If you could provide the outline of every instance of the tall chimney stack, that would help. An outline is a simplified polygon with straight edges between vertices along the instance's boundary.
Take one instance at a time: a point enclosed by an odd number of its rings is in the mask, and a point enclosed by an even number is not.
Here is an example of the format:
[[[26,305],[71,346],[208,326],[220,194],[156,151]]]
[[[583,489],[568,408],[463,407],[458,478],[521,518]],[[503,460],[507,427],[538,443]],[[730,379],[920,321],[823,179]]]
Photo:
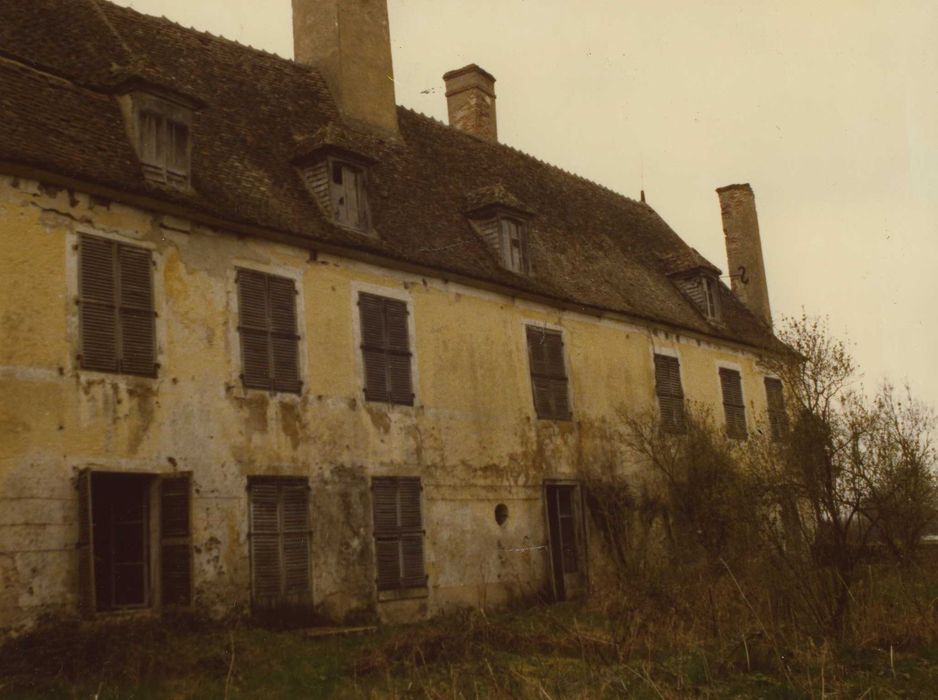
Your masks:
[[[387,136],[399,135],[394,86],[387,4],[386,0],[292,0],[295,61],[318,68],[328,84],[343,117],[350,125],[367,128]]]
[[[729,185],[716,190],[719,196],[732,290],[743,303],[771,328],[772,319],[757,216],[753,191],[748,183]]]
[[[497,129],[494,82],[496,78],[475,64],[471,64],[462,68],[448,72],[442,77],[445,82],[450,126],[486,141],[497,142]]]

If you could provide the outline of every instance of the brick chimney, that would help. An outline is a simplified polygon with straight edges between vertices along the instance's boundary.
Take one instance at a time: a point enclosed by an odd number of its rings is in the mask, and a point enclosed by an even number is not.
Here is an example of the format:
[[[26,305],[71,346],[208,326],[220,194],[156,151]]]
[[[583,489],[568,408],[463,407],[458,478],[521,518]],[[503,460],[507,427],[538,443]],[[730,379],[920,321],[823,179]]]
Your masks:
[[[721,207],[722,218],[732,290],[743,303],[771,328],[772,320],[754,194],[749,184],[734,184],[717,189]]]
[[[462,68],[448,72],[442,77],[445,82],[450,125],[461,131],[487,141],[497,142],[497,128],[494,84],[496,78],[475,64],[471,64]]]
[[[318,67],[329,86],[344,119],[352,126],[364,127],[384,135],[393,136],[399,135],[393,76],[387,5],[386,0],[292,0],[294,40],[294,55],[297,62]]]

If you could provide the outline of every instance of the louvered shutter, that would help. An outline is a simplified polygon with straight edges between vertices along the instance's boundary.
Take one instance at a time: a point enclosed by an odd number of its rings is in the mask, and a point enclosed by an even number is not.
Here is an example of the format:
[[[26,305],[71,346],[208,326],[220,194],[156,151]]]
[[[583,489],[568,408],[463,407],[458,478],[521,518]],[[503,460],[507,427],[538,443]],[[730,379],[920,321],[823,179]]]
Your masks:
[[[302,602],[310,593],[309,560],[309,535],[308,486],[305,480],[289,480],[281,483],[282,548],[284,580],[284,595],[292,602]]]
[[[79,247],[79,288],[81,353],[80,364],[83,369],[118,372],[117,327],[117,292],[115,262],[115,243],[106,240],[89,236],[81,236]]]
[[[78,540],[77,544],[79,593],[78,598],[79,608],[82,614],[89,615],[94,612],[96,599],[95,586],[92,513],[91,492],[91,471],[83,470],[79,473],[77,482],[78,500]]]
[[[373,511],[376,560],[376,582],[379,591],[410,587],[426,585],[426,576],[424,566],[420,486],[419,477],[375,477],[372,482]]]
[[[570,412],[568,394],[568,385],[565,368],[562,336],[559,332],[528,326],[526,330],[533,394],[536,413],[539,418],[566,420],[570,418]]]
[[[280,391],[299,392],[301,387],[298,369],[298,345],[296,303],[296,290],[293,280],[274,276],[268,276],[268,283],[273,373],[273,388]]]
[[[150,376],[154,376],[156,372],[155,353],[155,325],[152,288],[152,264],[150,251],[122,245],[118,246],[120,342],[120,368],[122,372]]]
[[[162,477],[160,484],[160,528],[161,538],[160,561],[162,604],[167,605],[188,605],[191,601],[192,575],[192,560],[190,510],[190,479],[188,475]]]
[[[678,358],[656,354],[654,358],[655,364],[656,392],[659,403],[662,427],[668,432],[680,432],[685,428],[684,413],[684,396],[681,383],[679,363]]]
[[[773,440],[780,440],[788,433],[789,427],[788,417],[784,401],[783,386],[781,380],[776,378],[766,377],[764,381],[766,393],[769,419],[772,436]]]
[[[405,302],[385,298],[384,303],[387,338],[387,359],[388,395],[390,403],[413,405],[413,397],[411,371],[411,355],[409,347],[409,338],[407,316],[407,307]]]
[[[242,361],[242,380],[245,387],[271,389],[272,370],[270,358],[269,313],[267,305],[267,276],[262,273],[241,269],[238,274],[239,310],[240,317],[239,330],[241,339]]]
[[[362,292],[359,297],[359,306],[366,399],[370,401],[380,401],[408,405],[413,405],[413,392],[406,303]]]
[[[277,484],[270,480],[258,480],[250,483],[251,547],[251,557],[254,604],[261,608],[271,608],[276,606],[280,598],[282,587],[279,524],[279,496]]]
[[[746,426],[745,409],[742,392],[740,375],[738,371],[720,367],[719,371],[726,421],[726,430],[727,436],[736,439],[746,439],[748,435]]]

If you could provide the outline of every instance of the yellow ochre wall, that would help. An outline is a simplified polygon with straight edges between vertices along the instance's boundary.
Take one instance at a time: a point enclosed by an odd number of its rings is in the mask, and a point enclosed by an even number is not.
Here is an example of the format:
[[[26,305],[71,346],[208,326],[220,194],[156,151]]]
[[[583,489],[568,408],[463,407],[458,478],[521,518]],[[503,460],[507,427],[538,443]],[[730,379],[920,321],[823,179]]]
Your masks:
[[[751,431],[766,408],[762,377],[755,354],[664,331],[555,309],[437,279],[387,270],[327,255],[312,259],[308,251],[195,226],[185,233],[183,222],[29,181],[0,176],[0,631],[27,624],[41,613],[73,613],[77,603],[77,473],[84,468],[153,473],[192,472],[195,603],[217,613],[246,608],[250,598],[246,476],[270,474],[310,477],[313,596],[316,607],[327,617],[346,618],[376,610],[385,621],[432,614],[453,605],[497,604],[541,590],[547,580],[542,486],[545,479],[573,479],[594,460],[617,459],[630,468],[618,436],[620,412],[654,407],[653,351],[663,347],[679,352],[686,397],[709,406],[722,421],[717,361],[740,366]],[[78,370],[77,239],[86,232],[153,249],[159,373],[157,380]],[[241,387],[234,270],[240,265],[294,278],[299,290],[302,395],[273,394]],[[369,479],[382,474],[422,477],[428,595],[412,600],[378,601],[375,594]],[[360,289],[408,300],[414,353],[415,407],[364,403],[355,300]],[[538,421],[534,414],[523,325],[531,321],[563,330],[573,422]],[[499,502],[509,506],[508,522],[497,526],[492,512]]]

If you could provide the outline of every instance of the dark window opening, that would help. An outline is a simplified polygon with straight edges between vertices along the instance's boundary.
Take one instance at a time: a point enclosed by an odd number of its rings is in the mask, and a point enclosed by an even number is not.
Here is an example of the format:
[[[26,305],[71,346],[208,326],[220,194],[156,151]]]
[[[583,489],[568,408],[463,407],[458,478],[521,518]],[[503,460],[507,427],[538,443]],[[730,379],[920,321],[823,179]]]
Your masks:
[[[372,481],[373,514],[376,560],[376,584],[379,591],[394,590],[425,586],[427,579],[424,567],[424,532],[422,524],[420,479],[416,477],[374,477]]]
[[[664,355],[654,354],[656,384],[655,388],[658,401],[662,427],[666,432],[679,433],[685,430],[684,397],[681,380],[679,362],[677,358]]]
[[[545,491],[552,576],[555,595],[559,601],[567,597],[566,575],[579,573],[579,558],[577,516],[577,506],[576,499],[578,491],[576,485],[546,485]]]
[[[297,393],[301,392],[302,384],[299,377],[299,336],[297,332],[296,289],[293,280],[246,269],[238,269],[239,323],[242,357],[242,381],[245,387]]]
[[[411,353],[409,345],[408,310],[405,302],[361,292],[358,300],[361,332],[361,346],[364,374],[364,391],[366,400],[413,406],[414,399],[411,370]]]
[[[151,477],[121,474],[94,474],[92,478],[92,516],[94,579],[96,595],[96,607],[99,611],[148,606],[149,602],[149,518],[148,497]]]
[[[565,367],[563,344],[561,333],[534,326],[527,326],[526,331],[533,394],[536,414],[540,419],[571,420],[571,415],[568,396],[568,384]]]
[[[742,390],[740,372],[726,368],[720,368],[719,370],[726,423],[726,434],[729,438],[744,440],[748,438],[745,413],[745,407]]]

